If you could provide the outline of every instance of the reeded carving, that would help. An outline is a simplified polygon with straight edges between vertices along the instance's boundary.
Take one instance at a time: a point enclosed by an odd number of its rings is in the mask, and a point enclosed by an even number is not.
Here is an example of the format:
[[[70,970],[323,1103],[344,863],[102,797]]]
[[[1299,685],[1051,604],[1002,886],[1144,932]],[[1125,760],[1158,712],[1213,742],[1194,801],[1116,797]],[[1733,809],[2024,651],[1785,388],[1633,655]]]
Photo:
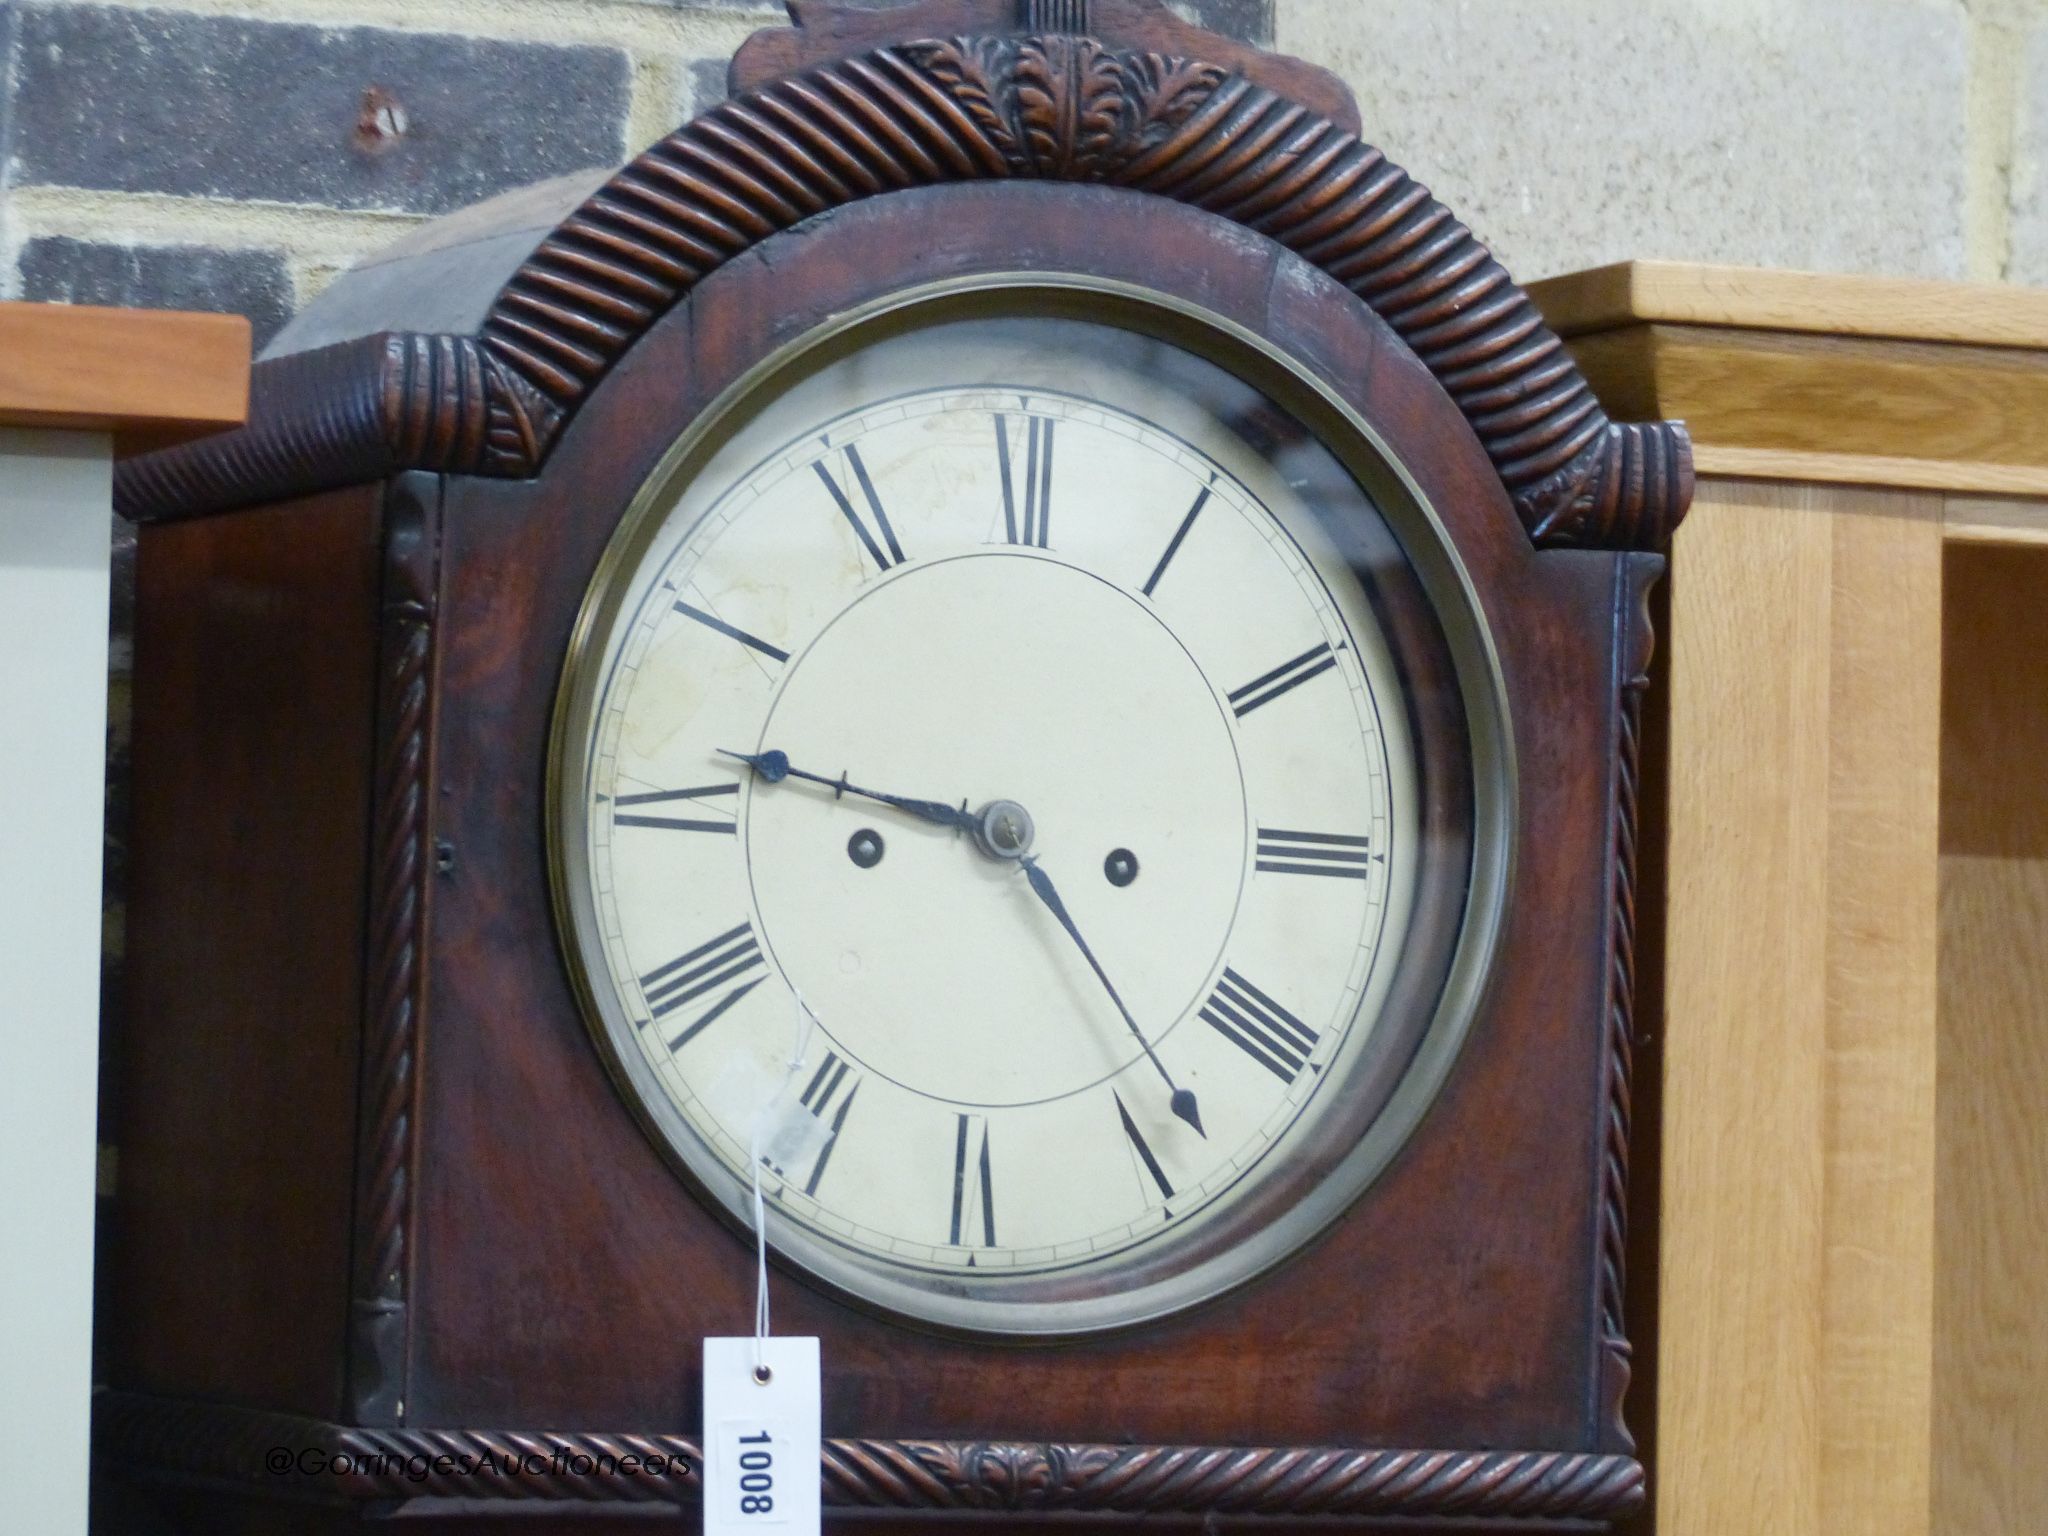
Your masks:
[[[509,283],[484,327],[485,345],[567,409],[624,347],[616,326],[637,327],[737,250],[811,212],[893,187],[1004,174],[1102,182],[1178,199],[1251,227],[1319,266],[1377,311],[1435,373],[1481,437],[1532,536],[1546,544],[1633,548],[1662,544],[1690,496],[1690,454],[1682,430],[1668,424],[1622,428],[1608,421],[1558,340],[1487,250],[1413,179],[1345,130],[1245,78],[1201,62],[1109,49],[1090,37],[1031,35],[914,41],[820,66],[717,108],[644,153],[550,237]],[[596,318],[576,290],[608,282],[617,306]]]
[[[408,469],[474,470],[495,455],[537,454],[561,422],[553,403],[534,400],[529,385],[487,353],[476,338],[383,333],[258,364],[252,372],[251,411],[246,427],[174,449],[138,456],[116,466],[115,510],[138,522],[166,521],[377,479]],[[521,433],[499,425],[513,413],[539,421]]]
[[[1339,125],[1221,65],[1107,47],[1094,37],[1048,32],[905,42],[821,64],[719,105],[642,153],[550,235],[504,287],[476,338],[382,338],[394,350],[372,360],[355,351],[324,366],[292,358],[258,368],[259,417],[244,431],[126,465],[121,503],[132,517],[174,516],[340,482],[335,474],[418,466],[515,477],[535,473],[569,416],[636,338],[715,267],[809,216],[889,190],[967,180],[1022,176],[1105,183],[1177,199],[1266,234],[1343,283],[1396,331],[1452,396],[1484,444],[1532,538],[1546,546],[1661,548],[1691,496],[1691,450],[1680,426],[1610,423],[1558,339],[1485,247],[1414,179]],[[354,407],[310,435],[305,424],[351,393],[346,378],[377,367],[373,420]]]
[[[829,1506],[944,1511],[1178,1513],[1308,1516],[1612,1519],[1642,1506],[1643,1468],[1628,1456],[1525,1451],[1450,1451],[1125,1446],[1059,1443],[831,1440],[822,1448],[823,1500]],[[682,1436],[511,1431],[360,1429],[283,1415],[115,1392],[96,1398],[95,1443],[101,1459],[129,1474],[169,1480],[258,1486],[271,1495],[367,1500],[435,1495],[468,1499],[695,1503],[699,1497],[699,1444]],[[661,1476],[593,1474],[585,1463],[630,1455],[683,1464]],[[467,1458],[471,1472],[436,1471],[437,1457]],[[336,1455],[349,1457],[345,1472],[333,1469]]]
[[[1018,21],[1025,31],[1039,32],[1084,33],[1089,30],[1089,0],[1020,0],[1018,7]]]

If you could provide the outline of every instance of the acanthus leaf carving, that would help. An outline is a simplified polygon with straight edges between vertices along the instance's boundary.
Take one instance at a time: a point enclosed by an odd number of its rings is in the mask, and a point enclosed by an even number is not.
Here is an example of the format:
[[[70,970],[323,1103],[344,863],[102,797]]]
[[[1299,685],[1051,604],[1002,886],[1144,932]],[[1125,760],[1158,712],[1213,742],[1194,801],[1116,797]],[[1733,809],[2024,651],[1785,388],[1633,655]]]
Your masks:
[[[1018,59],[1015,75],[1019,114],[1037,173],[1048,178],[1098,180],[1122,156],[1128,88],[1120,58],[1092,39],[1061,36],[1031,37],[1016,43]]]
[[[1104,179],[1117,162],[1129,156],[1127,109],[1133,97],[1122,58],[1093,41],[1084,39],[1069,43],[1075,55],[1072,73],[1074,97],[1073,149],[1068,174],[1090,179]]]
[[[559,403],[533,384],[518,368],[487,352],[485,356],[486,402],[486,431],[482,456],[485,467],[509,474],[532,474],[538,467],[561,425],[564,413]]]
[[[1144,52],[1131,57],[1128,68],[1133,94],[1134,152],[1152,148],[1173,131],[1183,126],[1213,95],[1226,77],[1224,70],[1205,63]]]

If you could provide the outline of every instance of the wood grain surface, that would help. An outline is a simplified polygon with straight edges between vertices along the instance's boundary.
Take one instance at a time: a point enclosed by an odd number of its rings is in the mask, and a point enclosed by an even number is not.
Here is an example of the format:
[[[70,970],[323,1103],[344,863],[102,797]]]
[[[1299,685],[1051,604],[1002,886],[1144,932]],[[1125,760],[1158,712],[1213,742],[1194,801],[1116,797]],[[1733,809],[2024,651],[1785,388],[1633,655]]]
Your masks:
[[[1934,1531],[1971,1536],[2032,1536],[2048,1506],[2048,549],[1950,548],[1944,662],[1940,942],[1940,1070],[1933,1464]]]
[[[2048,497],[2048,469],[2032,466],[1989,465],[1960,461],[1718,445],[1696,449],[1700,470],[1726,478],[1942,491],[1967,496]]]
[[[250,322],[239,316],[8,302],[0,304],[0,424],[113,431],[118,452],[143,451],[234,427],[246,419],[250,362]]]
[[[1845,489],[1708,481],[1674,551],[1662,1214],[1658,1536],[1721,1536],[1728,1531],[1914,1533],[1925,1531],[1933,1174],[1934,873],[1941,527],[1938,498]]]
[[[120,1145],[119,1199],[102,1260],[111,1301],[102,1314],[109,1373],[127,1385],[176,1387],[275,1406],[342,1405],[342,1366],[335,1350],[346,1308],[367,857],[381,495],[364,487],[227,519],[143,531],[139,541],[125,1014],[111,1071],[118,1105],[109,1139]]]
[[[1570,342],[1574,355],[1609,409],[1683,417],[1696,439],[1699,466],[1711,473],[1745,473],[1777,479],[1841,480],[1962,490],[2037,491],[2048,489],[2048,352],[1909,341],[1885,341],[1658,323],[1583,335]]]

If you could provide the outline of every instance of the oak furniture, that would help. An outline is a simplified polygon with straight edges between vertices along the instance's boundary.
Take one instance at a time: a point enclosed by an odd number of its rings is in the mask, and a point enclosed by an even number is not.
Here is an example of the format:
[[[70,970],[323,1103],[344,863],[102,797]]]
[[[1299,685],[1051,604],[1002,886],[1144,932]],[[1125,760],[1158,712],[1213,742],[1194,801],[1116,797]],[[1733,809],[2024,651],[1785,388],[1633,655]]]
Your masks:
[[[1668,836],[1654,946],[1662,948],[1662,1023],[1647,1069],[1662,1076],[1655,1384],[1655,1532],[1669,1536],[1760,1530],[1881,1536],[1999,1536],[2037,1529],[2048,1486],[2048,294],[2011,289],[1641,262],[1551,280],[1531,290],[1611,410],[1683,417],[1695,439],[1700,491],[1674,547],[1656,795]]]
[[[86,1526],[101,946],[102,799],[105,777],[112,458],[234,426],[245,416],[249,329],[241,318],[0,302],[0,828],[0,1034],[7,1066],[0,1073],[0,1224],[8,1251],[0,1270],[0,1480],[9,1485],[7,1520],[21,1529],[73,1536]]]

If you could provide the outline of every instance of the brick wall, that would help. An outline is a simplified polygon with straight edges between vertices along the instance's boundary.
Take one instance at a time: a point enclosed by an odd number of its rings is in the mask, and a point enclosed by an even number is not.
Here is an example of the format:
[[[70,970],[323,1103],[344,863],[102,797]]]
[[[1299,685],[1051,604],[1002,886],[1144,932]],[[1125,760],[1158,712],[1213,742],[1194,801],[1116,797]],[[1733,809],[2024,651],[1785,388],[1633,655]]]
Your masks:
[[[723,93],[723,62],[749,32],[781,20],[781,5],[764,0],[164,0],[155,3],[0,0],[0,296],[232,310],[251,316],[260,343],[357,256],[388,243],[413,222],[561,172],[616,163]],[[1271,0],[1198,0],[1183,11],[1237,35],[1271,41]]]
[[[1525,278],[1634,254],[2048,283],[2048,0],[1191,0],[1180,7],[1213,27],[1331,63],[1359,92],[1369,136],[1432,185]],[[619,160],[722,92],[722,61],[744,36],[781,13],[769,0],[0,0],[0,296],[239,310],[267,336],[349,262],[420,219],[550,174]]]

